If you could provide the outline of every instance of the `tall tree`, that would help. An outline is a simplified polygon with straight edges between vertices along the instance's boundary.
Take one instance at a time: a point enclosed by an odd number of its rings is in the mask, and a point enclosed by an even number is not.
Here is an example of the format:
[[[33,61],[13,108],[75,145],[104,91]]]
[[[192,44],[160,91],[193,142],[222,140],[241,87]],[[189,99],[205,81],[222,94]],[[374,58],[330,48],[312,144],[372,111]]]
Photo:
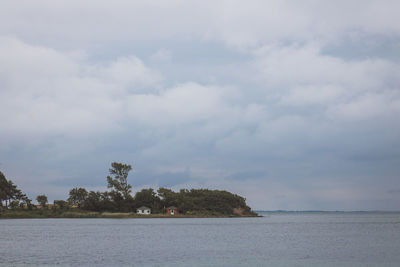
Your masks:
[[[131,165],[124,164],[122,163],[114,162],[110,165],[113,167],[109,169],[110,175],[111,176],[107,176],[108,188],[111,188],[116,192],[122,195],[125,200],[133,197],[130,195],[132,186],[128,184],[127,179],[129,171],[132,169]]]
[[[88,193],[86,189],[84,188],[74,188],[70,190],[69,195],[68,201],[73,204],[77,204],[79,208],[80,208],[83,203],[84,203],[88,196]]]
[[[11,180],[7,180],[4,174],[0,171],[0,206],[2,206],[2,202],[5,201],[5,206],[7,207],[12,200],[23,200],[28,197],[26,197],[25,193],[24,195]]]
[[[3,202],[4,201],[8,199],[8,182],[4,174],[0,171],[0,206],[2,206]]]
[[[42,208],[46,207],[46,205],[48,201],[47,196],[43,195],[38,195],[36,199],[39,204],[40,204]]]

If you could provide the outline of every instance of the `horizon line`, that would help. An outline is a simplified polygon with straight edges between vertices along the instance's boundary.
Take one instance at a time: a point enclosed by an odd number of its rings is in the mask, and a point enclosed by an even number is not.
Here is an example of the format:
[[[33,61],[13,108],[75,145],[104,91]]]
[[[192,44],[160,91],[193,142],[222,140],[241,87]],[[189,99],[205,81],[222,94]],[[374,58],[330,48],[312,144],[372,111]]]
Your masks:
[[[276,212],[274,213],[283,212],[293,213],[300,212],[320,212],[333,213],[337,212],[346,213],[363,213],[361,212],[370,213],[374,212],[379,213],[400,213],[400,210],[352,210],[348,211],[342,210],[283,210],[277,209],[279,210],[252,210],[255,212]]]

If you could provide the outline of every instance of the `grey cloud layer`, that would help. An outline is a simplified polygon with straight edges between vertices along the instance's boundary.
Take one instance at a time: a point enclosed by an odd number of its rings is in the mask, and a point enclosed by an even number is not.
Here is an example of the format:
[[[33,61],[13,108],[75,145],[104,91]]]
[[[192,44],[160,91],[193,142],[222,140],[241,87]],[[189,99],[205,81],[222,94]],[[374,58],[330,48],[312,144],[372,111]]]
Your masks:
[[[338,45],[345,48],[350,39],[386,41],[400,44],[400,24],[394,11],[399,4],[395,1],[382,4],[377,1],[338,1],[334,5],[312,1],[299,3],[287,1],[258,2],[229,4],[225,1],[197,4],[177,1],[155,4],[125,1],[110,5],[105,2],[83,3],[40,1],[34,5],[28,1],[25,10],[8,1],[8,12],[2,11],[0,33],[0,121],[3,126],[0,135],[0,154],[2,163],[22,185],[31,186],[30,193],[39,193],[41,186],[48,186],[56,199],[78,182],[98,188],[103,184],[109,162],[115,160],[133,163],[135,170],[132,183],[138,186],[196,186],[227,189],[246,195],[253,207],[267,209],[395,209],[400,195],[387,192],[399,187],[400,145],[400,131],[398,115],[400,111],[399,63],[378,53],[367,57],[354,58],[326,53],[326,47]],[[219,56],[213,50],[227,51],[227,59],[202,61],[199,69],[196,51],[185,55],[185,61],[178,61],[180,51],[171,40],[195,43],[213,56]],[[214,78],[201,79],[198,70],[215,69]],[[138,44],[156,48],[150,54],[138,48]],[[174,72],[185,74],[177,79],[172,77]],[[18,164],[21,160],[27,168],[23,171]],[[32,179],[38,182],[32,187]]]
[[[91,0],[83,2],[71,1],[56,1],[43,0],[34,2],[25,1],[22,7],[12,1],[4,1],[1,13],[2,22],[0,29],[2,33],[40,42],[44,42],[61,47],[78,46],[97,43],[116,43],[148,40],[153,41],[177,38],[182,39],[216,39],[234,45],[252,45],[262,42],[323,40],[333,42],[340,42],[342,38],[362,36],[366,34],[382,34],[389,35],[398,34],[400,28],[397,17],[397,11],[400,7],[399,1],[385,1],[385,5],[378,1],[337,1],[333,2],[309,0],[300,2],[294,1],[264,1],[258,0],[246,2],[240,1],[181,1],[162,1],[157,3],[119,0],[112,2]]]

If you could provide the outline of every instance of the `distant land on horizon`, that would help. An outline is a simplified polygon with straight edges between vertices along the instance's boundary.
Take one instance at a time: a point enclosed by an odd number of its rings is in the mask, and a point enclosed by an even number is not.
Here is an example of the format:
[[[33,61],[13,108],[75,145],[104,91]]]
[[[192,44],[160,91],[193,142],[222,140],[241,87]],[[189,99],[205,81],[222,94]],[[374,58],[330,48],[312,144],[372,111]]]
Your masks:
[[[355,210],[351,211],[337,210],[254,210],[254,212],[275,213],[400,213],[400,210]]]

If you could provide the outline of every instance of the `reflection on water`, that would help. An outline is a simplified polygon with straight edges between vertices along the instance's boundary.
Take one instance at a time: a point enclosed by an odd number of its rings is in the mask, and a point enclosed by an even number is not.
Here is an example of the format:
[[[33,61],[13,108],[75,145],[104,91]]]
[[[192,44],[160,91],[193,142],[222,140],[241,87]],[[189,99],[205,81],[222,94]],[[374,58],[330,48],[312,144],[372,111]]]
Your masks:
[[[262,218],[157,219],[24,219],[0,220],[0,266],[38,266],[48,265],[69,266],[73,265],[92,266],[189,266],[266,266],[400,266],[400,213],[268,213]]]

